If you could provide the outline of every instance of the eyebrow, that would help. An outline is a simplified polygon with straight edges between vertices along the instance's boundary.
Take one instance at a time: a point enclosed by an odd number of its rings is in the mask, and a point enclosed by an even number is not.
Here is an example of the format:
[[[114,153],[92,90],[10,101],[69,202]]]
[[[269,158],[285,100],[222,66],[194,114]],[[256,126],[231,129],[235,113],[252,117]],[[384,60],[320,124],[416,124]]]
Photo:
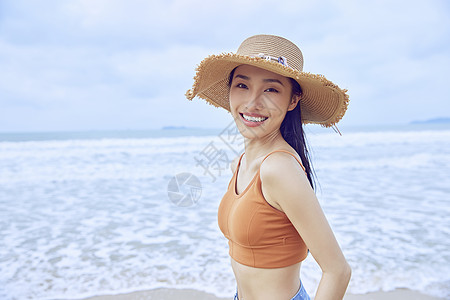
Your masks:
[[[266,82],[270,82],[268,83],[273,82],[278,83],[283,86],[284,86],[282,82],[280,80],[276,79],[265,79],[262,81]],[[236,78],[240,78],[246,80],[250,80],[250,77],[243,75],[239,74],[234,77]]]
[[[276,79],[265,79],[262,81],[267,82],[273,82],[278,83],[283,86],[284,86],[280,80]]]
[[[240,78],[245,80],[249,80],[251,79],[247,76],[238,74],[238,75],[235,76],[235,78]]]

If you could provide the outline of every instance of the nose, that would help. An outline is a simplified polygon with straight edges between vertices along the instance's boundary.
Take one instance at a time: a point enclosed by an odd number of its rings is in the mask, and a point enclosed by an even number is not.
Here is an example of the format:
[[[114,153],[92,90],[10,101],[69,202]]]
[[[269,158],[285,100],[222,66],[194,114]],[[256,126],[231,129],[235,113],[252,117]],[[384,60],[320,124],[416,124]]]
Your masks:
[[[249,99],[247,103],[246,104],[246,108],[248,109],[261,110],[265,108],[265,106],[264,93],[262,92],[256,91],[251,94]]]

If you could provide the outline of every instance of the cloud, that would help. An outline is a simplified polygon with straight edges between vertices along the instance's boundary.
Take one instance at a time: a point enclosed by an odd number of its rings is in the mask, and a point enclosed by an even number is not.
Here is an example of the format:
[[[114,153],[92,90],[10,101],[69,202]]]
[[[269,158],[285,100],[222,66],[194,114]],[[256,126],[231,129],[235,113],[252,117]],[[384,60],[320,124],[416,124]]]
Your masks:
[[[168,1],[120,0],[34,1],[15,0],[0,2],[0,131],[70,129],[142,129],[173,125],[212,127],[225,127],[231,119],[228,113],[214,108],[197,99],[192,102],[185,101],[184,92],[191,86],[195,66],[208,54],[235,51],[242,40],[253,34],[268,33],[285,36],[300,46],[305,56],[305,71],[322,74],[342,87],[350,89],[351,103],[343,123],[354,124],[409,122],[414,119],[423,119],[440,116],[449,107],[446,90],[448,83],[446,74],[450,68],[450,36],[449,5],[444,1],[280,1],[276,3],[269,1]],[[430,105],[423,109],[424,98]]]

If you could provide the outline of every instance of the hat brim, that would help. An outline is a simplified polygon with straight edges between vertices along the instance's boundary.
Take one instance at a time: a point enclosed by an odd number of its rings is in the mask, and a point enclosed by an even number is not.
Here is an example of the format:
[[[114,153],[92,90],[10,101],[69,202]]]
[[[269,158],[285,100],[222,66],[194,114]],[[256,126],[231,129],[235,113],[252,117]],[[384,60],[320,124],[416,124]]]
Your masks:
[[[193,87],[186,92],[186,97],[190,100],[197,96],[205,100],[209,103],[217,107],[221,107],[230,112],[229,99],[229,95],[228,78],[231,71],[238,66],[245,64],[255,66],[275,73],[283,76],[292,78],[298,82],[302,90],[302,95],[300,100],[302,123],[315,123],[327,127],[333,126],[342,119],[347,109],[349,101],[349,97],[346,89],[341,89],[335,84],[328,80],[322,75],[300,72],[276,62],[266,60],[262,58],[246,56],[232,53],[213,55],[207,57],[197,66]]]

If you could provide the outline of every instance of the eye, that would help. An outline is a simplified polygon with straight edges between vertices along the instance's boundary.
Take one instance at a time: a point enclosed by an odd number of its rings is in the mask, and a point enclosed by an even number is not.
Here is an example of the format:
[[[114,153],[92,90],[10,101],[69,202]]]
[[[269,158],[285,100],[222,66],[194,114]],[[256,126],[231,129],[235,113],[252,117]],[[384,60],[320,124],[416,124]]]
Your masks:
[[[274,88],[269,88],[264,91],[266,92],[271,92],[278,93],[278,90]]]
[[[245,84],[241,83],[238,83],[236,86],[236,87],[246,89],[248,88]]]

